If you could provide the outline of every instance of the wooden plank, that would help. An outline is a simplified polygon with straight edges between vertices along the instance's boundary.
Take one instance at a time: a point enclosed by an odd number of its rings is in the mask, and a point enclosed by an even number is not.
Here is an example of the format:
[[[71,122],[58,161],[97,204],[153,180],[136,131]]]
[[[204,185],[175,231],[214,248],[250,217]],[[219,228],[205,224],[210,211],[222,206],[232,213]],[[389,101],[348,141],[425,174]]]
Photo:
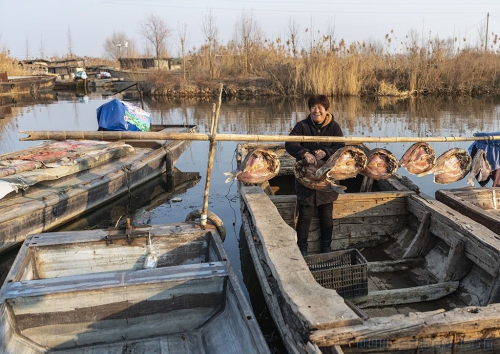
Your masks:
[[[395,289],[375,291],[370,292],[368,295],[349,299],[353,304],[361,308],[378,307],[395,305],[428,301],[432,301],[446,296],[456,291],[459,285],[458,280],[453,282],[446,282],[401,289]]]
[[[405,270],[410,269],[423,264],[425,260],[422,258],[405,258],[407,259],[387,261],[369,262],[367,264],[367,270],[369,274],[371,273],[392,272],[396,272]]]
[[[500,214],[488,211],[490,210],[494,210],[494,204],[497,203],[497,206],[500,206],[500,188],[490,188],[487,194],[478,192],[473,196],[470,195],[470,190],[466,195],[463,191],[456,192],[453,190],[440,190],[436,191],[436,199],[442,202],[457,211],[486,227],[498,234],[500,234]],[[479,197],[481,195],[484,197]]]
[[[392,192],[383,192],[355,193],[341,194],[338,199],[334,202],[334,207],[333,218],[336,219],[351,216],[359,217],[359,218],[371,216],[379,217],[382,215],[386,216],[391,215],[395,215],[408,214],[405,210],[405,201],[407,196],[415,194],[413,191],[396,191]],[[272,195],[268,197],[281,209],[296,203],[296,195]]]
[[[392,350],[408,350],[421,348],[424,343],[427,347],[450,342],[457,334],[462,344],[481,343],[488,340],[493,347],[500,344],[500,304],[488,305],[488,309],[469,307],[440,313],[432,312],[426,312],[416,315],[394,315],[386,318],[380,317],[366,320],[362,325],[332,328],[313,331],[310,337],[311,341],[320,347],[336,345],[356,348],[361,354],[364,348],[363,344],[369,341],[380,341],[382,345],[378,348],[380,352],[388,352]]]
[[[43,280],[44,287],[39,286],[40,281],[35,281],[26,283],[16,282],[9,282],[3,294],[6,298],[14,298],[18,296],[39,296],[56,292],[62,292],[83,291],[93,289],[100,289],[105,288],[119,284],[123,286],[131,286],[143,283],[152,283],[178,279],[183,279],[202,278],[212,276],[227,276],[227,270],[225,264],[218,262],[206,263],[173,267],[149,269],[145,269],[139,272],[112,272],[96,274],[81,275],[69,277],[47,279]]]
[[[429,228],[430,222],[430,212],[425,211],[423,215],[420,225],[415,236],[403,255],[403,258],[412,258],[419,257],[423,253],[425,249],[428,245],[430,240]]]
[[[240,186],[242,199],[251,214],[251,221],[255,228],[258,238],[261,242],[267,263],[280,288],[283,298],[294,312],[296,317],[303,320],[316,328],[326,328],[334,323],[339,326],[357,323],[362,320],[348,307],[344,304],[341,297],[333,290],[324,288],[315,281],[295,242],[295,231],[282,220],[276,208],[267,195],[258,187]]]

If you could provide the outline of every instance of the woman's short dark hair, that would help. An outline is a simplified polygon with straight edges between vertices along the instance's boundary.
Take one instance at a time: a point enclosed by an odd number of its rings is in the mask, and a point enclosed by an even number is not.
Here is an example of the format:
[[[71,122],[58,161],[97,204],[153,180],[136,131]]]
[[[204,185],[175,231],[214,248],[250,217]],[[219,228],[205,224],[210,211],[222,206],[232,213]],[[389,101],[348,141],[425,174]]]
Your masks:
[[[309,110],[314,105],[320,104],[321,105],[327,110],[330,108],[330,102],[327,96],[325,95],[313,95],[309,97],[308,102]]]

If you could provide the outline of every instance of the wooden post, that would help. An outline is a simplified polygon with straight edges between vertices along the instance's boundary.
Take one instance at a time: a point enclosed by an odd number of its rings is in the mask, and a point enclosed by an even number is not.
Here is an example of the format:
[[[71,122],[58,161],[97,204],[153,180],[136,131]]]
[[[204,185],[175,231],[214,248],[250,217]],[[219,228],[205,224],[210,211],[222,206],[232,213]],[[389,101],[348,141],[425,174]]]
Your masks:
[[[202,210],[200,218],[200,224],[203,229],[205,229],[207,222],[208,204],[208,200],[210,184],[213,161],[215,151],[216,139],[216,135],[218,123],[218,119],[220,110],[222,93],[223,86],[221,83],[218,103],[217,108],[214,103],[212,115],[211,134],[208,163],[207,166],[207,171],[205,188],[204,195],[204,201]]]

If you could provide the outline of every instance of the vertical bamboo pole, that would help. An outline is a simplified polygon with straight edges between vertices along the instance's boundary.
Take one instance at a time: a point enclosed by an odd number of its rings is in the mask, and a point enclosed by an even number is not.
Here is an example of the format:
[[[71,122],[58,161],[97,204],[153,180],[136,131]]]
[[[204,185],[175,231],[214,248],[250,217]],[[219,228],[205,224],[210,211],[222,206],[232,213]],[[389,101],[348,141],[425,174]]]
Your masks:
[[[212,113],[211,132],[208,163],[207,168],[206,181],[204,193],[204,199],[203,206],[200,218],[200,224],[203,229],[205,229],[207,222],[208,204],[208,200],[210,184],[213,162],[214,155],[215,151],[216,139],[216,134],[218,125],[218,121],[221,103],[223,85],[220,83],[220,89],[217,108],[215,104],[214,104]]]

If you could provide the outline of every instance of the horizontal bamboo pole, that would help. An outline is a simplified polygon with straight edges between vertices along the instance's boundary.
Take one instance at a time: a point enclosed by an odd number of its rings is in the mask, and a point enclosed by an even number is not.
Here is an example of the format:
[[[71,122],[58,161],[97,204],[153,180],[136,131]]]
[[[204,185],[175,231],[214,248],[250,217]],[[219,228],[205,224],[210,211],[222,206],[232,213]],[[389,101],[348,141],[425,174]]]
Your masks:
[[[500,140],[500,135],[461,137],[329,137],[307,136],[273,135],[237,134],[223,134],[219,133],[217,136],[217,141],[238,141],[281,142],[342,142],[354,144],[357,143],[377,143],[400,142],[457,142],[470,141],[493,140]],[[84,139],[109,141],[124,140],[193,140],[208,141],[212,138],[210,133],[152,132],[109,131],[19,131],[20,133],[27,134],[29,137],[20,138],[19,141],[48,140]]]

